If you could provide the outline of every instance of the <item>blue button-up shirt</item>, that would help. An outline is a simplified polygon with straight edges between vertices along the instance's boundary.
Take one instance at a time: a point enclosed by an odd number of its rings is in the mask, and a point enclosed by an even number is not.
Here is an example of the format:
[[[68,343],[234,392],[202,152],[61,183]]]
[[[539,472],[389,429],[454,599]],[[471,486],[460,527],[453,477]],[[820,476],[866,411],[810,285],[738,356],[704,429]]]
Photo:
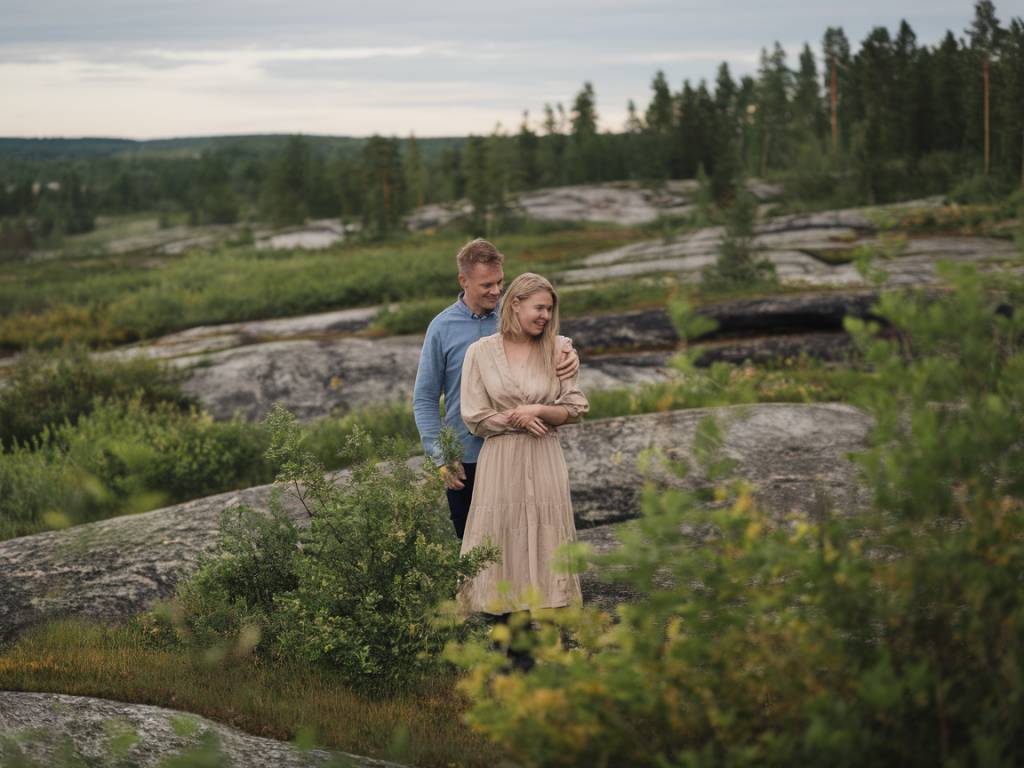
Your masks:
[[[479,339],[496,333],[498,328],[498,314],[495,310],[482,315],[475,314],[464,302],[461,292],[458,300],[435,317],[428,327],[420,357],[414,388],[413,407],[415,420],[425,452],[439,466],[444,462],[437,442],[441,426],[439,401],[443,393],[445,405],[444,425],[451,427],[460,440],[464,450],[463,463],[473,463],[477,461],[484,440],[470,434],[461,416],[461,374],[466,351],[471,344]]]

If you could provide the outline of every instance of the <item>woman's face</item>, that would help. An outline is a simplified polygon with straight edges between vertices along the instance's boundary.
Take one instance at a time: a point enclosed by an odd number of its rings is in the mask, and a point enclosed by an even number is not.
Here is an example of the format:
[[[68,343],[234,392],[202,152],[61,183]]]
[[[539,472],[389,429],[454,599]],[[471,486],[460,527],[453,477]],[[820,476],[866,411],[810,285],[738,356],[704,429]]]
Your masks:
[[[551,319],[554,305],[553,298],[550,292],[541,290],[525,298],[514,300],[513,310],[524,333],[534,337],[540,336]]]

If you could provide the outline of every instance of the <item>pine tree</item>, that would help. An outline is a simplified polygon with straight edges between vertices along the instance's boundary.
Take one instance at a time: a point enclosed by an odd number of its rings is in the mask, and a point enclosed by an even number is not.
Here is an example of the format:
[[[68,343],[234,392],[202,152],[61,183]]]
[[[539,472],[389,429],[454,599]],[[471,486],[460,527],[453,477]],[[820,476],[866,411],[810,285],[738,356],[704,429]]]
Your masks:
[[[975,16],[967,32],[970,40],[971,50],[980,65],[981,82],[982,141],[983,147],[983,169],[985,174],[989,174],[991,151],[991,118],[990,95],[991,66],[993,61],[998,58],[1003,32],[995,13],[994,4],[989,0],[978,0],[975,4]]]
[[[565,134],[565,116],[564,109],[561,104],[557,104],[557,111],[549,104],[544,104],[545,116],[543,124],[545,134],[542,138],[540,144],[540,166],[543,186],[555,186],[566,182],[565,158],[567,138]]]
[[[899,157],[916,157],[919,153],[919,149],[914,140],[913,123],[914,117],[920,106],[916,101],[919,92],[916,86],[917,63],[919,54],[916,35],[908,23],[902,20],[893,45],[893,60],[892,83],[888,113],[893,121],[892,152]]]
[[[598,117],[596,107],[596,96],[591,82],[586,82],[574,100],[571,114],[572,140],[570,146],[573,158],[570,166],[573,180],[577,182],[595,181],[601,179],[601,155],[598,134]]]
[[[836,154],[845,143],[849,141],[850,121],[848,104],[850,95],[849,71],[851,63],[850,46],[843,29],[830,27],[825,32],[822,45],[824,66],[825,88],[829,95],[829,121],[832,151]]]
[[[644,123],[637,113],[636,106],[633,100],[629,99],[627,103],[627,117],[623,127],[624,132],[628,134],[638,134],[644,129]]]
[[[406,208],[422,207],[425,203],[426,171],[414,133],[410,135],[406,143],[403,155],[403,164],[407,197]]]
[[[773,264],[769,260],[756,258],[752,245],[757,202],[750,192],[743,190],[737,194],[728,212],[725,236],[722,240],[716,262],[703,270],[701,281],[701,291],[716,292],[740,289],[750,289],[774,284],[777,280]]]
[[[793,102],[794,121],[801,141],[821,141],[824,137],[824,113],[821,101],[816,61],[809,45],[805,44],[801,52],[798,71],[796,75]]]
[[[232,186],[226,159],[221,152],[207,151],[201,157],[196,178],[193,217],[200,223],[228,224],[237,221],[239,213],[239,202]]]
[[[488,173],[487,146],[483,137],[470,135],[466,143],[463,155],[463,171],[466,181],[466,195],[471,206],[471,224],[472,234],[486,237],[489,233],[488,221],[490,208],[493,197],[493,191]]]
[[[960,44],[951,32],[947,33],[932,55],[932,73],[931,78],[933,111],[931,135],[934,149],[960,154],[965,150],[966,136],[967,89],[966,74],[962,65],[962,53]]]
[[[663,72],[659,70],[656,74],[651,84],[652,92],[652,98],[646,112],[645,123],[647,127],[651,132],[659,134],[668,134],[672,129],[674,121],[674,107],[673,100],[669,86]]]
[[[646,139],[644,143],[643,162],[643,176],[657,180],[662,180],[676,174],[674,167],[673,133],[676,126],[677,106],[663,72],[658,70],[651,84],[652,97],[645,113],[645,129]]]
[[[374,134],[363,147],[361,157],[364,192],[363,211],[363,228],[366,233],[375,236],[383,235],[397,228],[406,209],[407,197],[400,146],[398,138],[385,138]]]
[[[757,113],[760,143],[760,155],[759,172],[763,177],[770,169],[786,167],[791,151],[789,130],[790,120],[790,98],[792,90],[792,75],[786,64],[786,54],[780,43],[776,42],[770,55],[763,49],[759,71]]]
[[[300,134],[289,137],[284,150],[273,163],[267,178],[266,205],[271,220],[277,225],[301,224],[308,215],[306,200],[310,153],[307,141]]]
[[[521,188],[530,189],[537,187],[541,180],[540,155],[539,149],[540,141],[537,133],[532,130],[529,123],[529,113],[524,110],[516,140],[518,182],[517,186]]]
[[[1005,159],[1005,165],[1009,173],[1018,175],[1020,186],[1024,189],[1024,98],[1013,98],[1012,94],[1024,94],[1024,19],[1014,17],[1008,26],[1004,39],[1004,45],[1000,63],[1003,96],[996,103],[1001,114],[1000,123],[1005,126],[1002,139],[1002,155]]]

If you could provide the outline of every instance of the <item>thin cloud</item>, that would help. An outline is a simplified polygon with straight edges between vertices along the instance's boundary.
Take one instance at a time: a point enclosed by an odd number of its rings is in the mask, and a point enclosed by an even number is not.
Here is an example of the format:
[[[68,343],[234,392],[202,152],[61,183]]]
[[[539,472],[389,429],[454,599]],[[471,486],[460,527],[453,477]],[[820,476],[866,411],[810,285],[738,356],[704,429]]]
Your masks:
[[[716,62],[725,61],[750,64],[756,64],[758,60],[758,53],[747,50],[723,50],[658,51],[621,54],[610,57],[612,61],[624,63],[649,64],[667,63]]]

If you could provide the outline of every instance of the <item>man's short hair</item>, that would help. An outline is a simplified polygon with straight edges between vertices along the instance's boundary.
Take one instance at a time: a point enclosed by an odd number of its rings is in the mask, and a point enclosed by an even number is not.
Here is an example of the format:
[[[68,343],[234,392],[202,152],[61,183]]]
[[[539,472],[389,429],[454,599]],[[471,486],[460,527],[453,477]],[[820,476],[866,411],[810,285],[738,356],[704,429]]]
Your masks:
[[[477,238],[464,245],[457,255],[459,274],[469,275],[474,265],[479,264],[502,266],[504,257],[491,242],[481,238]]]

